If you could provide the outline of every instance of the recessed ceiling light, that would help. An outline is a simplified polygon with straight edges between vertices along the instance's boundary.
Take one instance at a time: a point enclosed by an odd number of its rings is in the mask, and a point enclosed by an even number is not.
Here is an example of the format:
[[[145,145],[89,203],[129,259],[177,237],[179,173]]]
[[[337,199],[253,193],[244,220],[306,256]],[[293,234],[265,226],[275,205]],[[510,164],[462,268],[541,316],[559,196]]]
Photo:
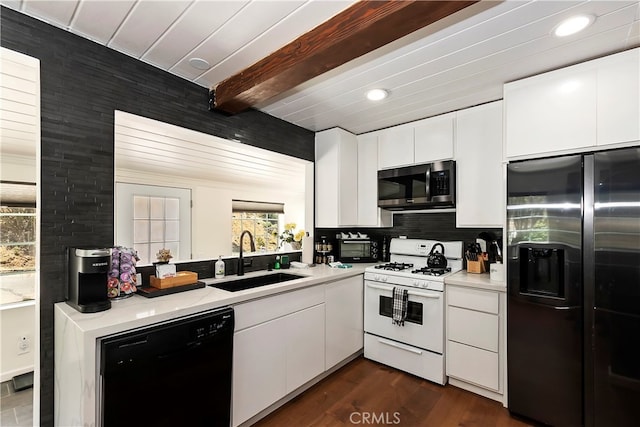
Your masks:
[[[210,68],[210,64],[205,60],[201,58],[195,58],[195,57],[189,59],[189,64],[193,67],[199,70],[206,70]]]
[[[369,90],[366,94],[367,98],[372,101],[378,101],[386,98],[389,94],[388,90],[382,89],[371,89],[373,90]]]
[[[592,15],[578,15],[569,18],[563,21],[553,29],[553,34],[558,37],[562,37],[571,35],[583,30],[593,23],[595,21],[595,17]]]

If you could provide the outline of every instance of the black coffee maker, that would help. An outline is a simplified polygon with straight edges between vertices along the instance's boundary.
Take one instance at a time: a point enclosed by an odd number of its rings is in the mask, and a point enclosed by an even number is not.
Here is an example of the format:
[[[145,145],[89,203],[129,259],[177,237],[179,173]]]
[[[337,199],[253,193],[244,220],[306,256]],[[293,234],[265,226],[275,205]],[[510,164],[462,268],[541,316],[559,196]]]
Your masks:
[[[79,311],[85,313],[91,313],[103,311],[111,308],[111,302],[108,298],[107,289],[108,274],[110,266],[111,250],[108,248],[69,248],[68,253],[68,276],[67,303]]]

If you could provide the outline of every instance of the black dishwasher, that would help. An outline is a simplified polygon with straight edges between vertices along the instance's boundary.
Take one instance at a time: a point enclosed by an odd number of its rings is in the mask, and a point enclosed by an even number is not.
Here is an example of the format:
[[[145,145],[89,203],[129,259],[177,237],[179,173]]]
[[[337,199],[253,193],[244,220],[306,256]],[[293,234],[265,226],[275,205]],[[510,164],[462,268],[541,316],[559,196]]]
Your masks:
[[[103,427],[143,426],[230,426],[234,312],[231,306],[213,311],[205,312],[106,338],[99,341],[100,350],[99,407]]]

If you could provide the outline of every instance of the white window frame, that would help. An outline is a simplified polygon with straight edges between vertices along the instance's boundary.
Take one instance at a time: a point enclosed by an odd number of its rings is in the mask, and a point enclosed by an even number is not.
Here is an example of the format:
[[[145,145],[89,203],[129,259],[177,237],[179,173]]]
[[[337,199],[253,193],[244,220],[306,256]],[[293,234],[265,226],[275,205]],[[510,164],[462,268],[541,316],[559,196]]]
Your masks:
[[[116,182],[115,225],[115,245],[134,248],[134,209],[133,200],[134,196],[164,197],[179,199],[180,222],[179,229],[180,240],[178,253],[174,255],[173,261],[191,259],[191,190],[187,188],[182,188],[146,185],[125,183]],[[156,261],[153,258],[155,254],[149,254],[150,258],[149,263]]]

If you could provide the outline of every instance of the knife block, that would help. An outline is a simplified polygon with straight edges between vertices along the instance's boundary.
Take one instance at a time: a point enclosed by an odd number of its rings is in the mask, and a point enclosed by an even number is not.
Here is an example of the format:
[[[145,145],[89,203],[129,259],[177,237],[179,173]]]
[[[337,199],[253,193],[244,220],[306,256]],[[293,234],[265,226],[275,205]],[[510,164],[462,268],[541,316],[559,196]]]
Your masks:
[[[467,260],[467,272],[470,273],[476,273],[478,274],[486,272],[485,265],[484,261],[481,259],[477,261],[475,261]]]

